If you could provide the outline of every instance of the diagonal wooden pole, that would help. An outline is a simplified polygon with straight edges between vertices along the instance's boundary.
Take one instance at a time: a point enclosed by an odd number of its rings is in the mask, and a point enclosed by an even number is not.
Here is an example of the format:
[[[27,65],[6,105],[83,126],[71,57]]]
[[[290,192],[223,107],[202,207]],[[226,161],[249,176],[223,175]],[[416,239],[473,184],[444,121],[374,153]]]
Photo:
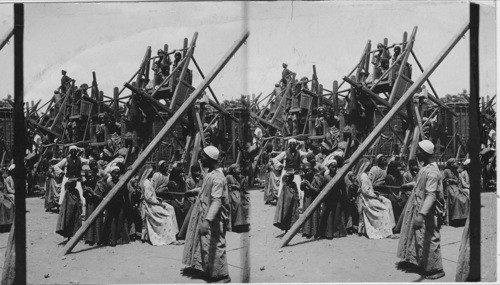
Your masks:
[[[469,28],[468,22],[452,39],[446,46],[437,56],[430,65],[410,87],[402,96],[370,134],[356,150],[351,156],[348,161],[337,173],[318,195],[316,199],[312,203],[305,211],[301,217],[295,223],[283,238],[280,247],[286,246],[306,221],[334,187],[347,173],[356,162],[378,137],[383,129],[392,119],[406,103],[418,90],[418,89],[434,71],[463,36]]]
[[[124,174],[117,183],[75,234],[62,250],[61,255],[65,255],[71,251],[82,237],[88,228],[102,212],[113,197],[121,188],[126,186],[129,181],[153,153],[155,149],[159,146],[162,140],[188,109],[192,107],[196,100],[219,73],[243,44],[249,36],[249,32],[245,32],[243,36],[238,40],[234,44],[218,63],[214,68],[186,100],[166,123],[157,135],[143,151],[132,165],[129,171]]]

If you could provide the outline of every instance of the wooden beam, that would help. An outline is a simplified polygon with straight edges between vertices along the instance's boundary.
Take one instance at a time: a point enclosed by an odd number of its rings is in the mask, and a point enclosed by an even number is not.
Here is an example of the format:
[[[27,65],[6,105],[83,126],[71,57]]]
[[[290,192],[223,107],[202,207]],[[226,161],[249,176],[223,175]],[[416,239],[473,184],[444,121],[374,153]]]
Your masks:
[[[144,91],[137,88],[128,83],[124,83],[125,87],[129,89],[136,94],[137,94],[143,98],[148,101],[155,107],[165,112],[171,116],[173,116],[174,112],[169,108],[160,102],[149,95]],[[188,125],[188,121],[184,118],[180,118],[182,124]]]
[[[249,36],[249,32],[245,32],[243,36],[237,41],[233,45],[196,89],[183,103],[171,118],[167,122],[157,135],[144,150],[135,161],[127,172],[122,176],[118,182],[110,191],[71,239],[65,246],[62,251],[62,255],[69,253],[76,245],[79,240],[81,239],[88,228],[102,212],[106,207],[109,202],[122,187],[126,187],[126,185],[129,181],[147,160],[161,142],[163,138],[179,120],[194,103],[204,90],[213,80],[219,73],[243,44]]]
[[[188,50],[184,57],[186,58],[185,64],[184,62],[179,78],[179,81],[184,81],[184,78],[187,73],[188,67],[191,59],[193,55],[194,49],[198,34],[196,31],[194,34]],[[175,107],[177,99],[179,95],[180,89],[181,84],[178,84],[176,87],[171,100],[170,109],[174,110],[175,112]],[[185,42],[186,44],[186,40],[185,38]]]
[[[191,57],[192,60],[199,73],[203,80],[205,77],[202,71],[194,57]],[[216,103],[220,105],[220,103],[217,98],[214,92],[210,86],[208,86],[208,89]]]
[[[415,82],[402,96],[390,110],[382,120],[354,152],[350,157],[347,163],[343,166],[318,195],[316,198],[297,221],[285,235],[280,244],[280,248],[288,244],[288,243],[299,230],[305,222],[328,195],[335,185],[346,175],[348,171],[371,145],[380,134],[383,129],[392,119],[406,103],[418,90],[420,86],[434,71],[463,36],[469,28],[468,22],[452,39],[433,61],[430,66],[425,70]]]
[[[429,99],[436,104],[442,108],[448,111],[454,116],[458,116],[458,114],[452,109],[448,106],[443,103],[439,98],[435,98],[437,97],[430,95],[432,96],[428,96],[428,100]],[[400,76],[406,81],[412,84],[413,84],[413,81],[407,77],[403,75]]]
[[[253,112],[250,112],[250,116],[255,119],[256,119],[262,123],[273,128],[277,130],[281,130],[280,129],[277,125],[275,125],[268,121],[262,118]]]
[[[389,103],[392,105],[396,99],[396,92],[397,92],[399,88],[398,87],[401,83],[401,75],[403,75],[404,70],[408,61],[409,56],[412,49],[414,44],[417,31],[417,27],[416,25],[413,29],[409,42],[405,50],[405,53],[400,62],[400,67],[398,72],[398,76],[397,76],[389,97]]]

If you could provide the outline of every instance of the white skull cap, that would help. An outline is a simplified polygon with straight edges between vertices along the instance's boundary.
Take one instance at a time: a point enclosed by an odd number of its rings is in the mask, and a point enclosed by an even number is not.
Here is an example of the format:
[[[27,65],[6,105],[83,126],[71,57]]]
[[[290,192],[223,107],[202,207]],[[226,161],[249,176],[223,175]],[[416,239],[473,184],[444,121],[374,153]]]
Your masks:
[[[212,146],[208,146],[203,149],[203,150],[206,155],[212,159],[217,161],[219,157],[219,151],[216,147]]]
[[[78,150],[78,147],[74,146],[76,145],[72,145],[69,147],[69,151],[74,150]]]
[[[423,140],[418,143],[419,147],[425,152],[429,154],[434,154],[434,144],[429,140]]]
[[[288,140],[288,143],[297,143],[297,140],[293,138],[292,138]]]

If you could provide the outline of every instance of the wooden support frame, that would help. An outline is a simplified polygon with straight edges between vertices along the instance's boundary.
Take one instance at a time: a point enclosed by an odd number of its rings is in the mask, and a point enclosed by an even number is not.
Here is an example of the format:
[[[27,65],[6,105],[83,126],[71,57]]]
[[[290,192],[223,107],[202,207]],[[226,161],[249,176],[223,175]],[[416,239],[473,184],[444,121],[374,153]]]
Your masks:
[[[176,124],[183,114],[192,106],[203,91],[213,80],[243,44],[249,36],[249,32],[245,32],[242,37],[233,44],[233,45],[217,64],[214,68],[179,108],[157,135],[143,151],[125,174],[121,177],[119,181],[111,190],[84,223],[62,250],[61,254],[64,255],[68,253],[76,246],[77,242],[81,239],[88,228],[102,212],[110,201],[123,186],[124,188],[129,181],[141,167],[158,146],[165,135],[169,133],[174,124]]]
[[[460,30],[437,56],[429,66],[394,105],[388,113],[350,157],[347,163],[339,169],[337,173],[322,190],[308,208],[304,212],[302,216],[297,220],[283,238],[280,247],[287,245],[288,243],[299,230],[305,222],[322,202],[337,183],[346,175],[348,170],[352,167],[380,134],[383,129],[389,122],[418,90],[421,85],[434,71],[468,30],[469,28],[469,22],[460,29]]]

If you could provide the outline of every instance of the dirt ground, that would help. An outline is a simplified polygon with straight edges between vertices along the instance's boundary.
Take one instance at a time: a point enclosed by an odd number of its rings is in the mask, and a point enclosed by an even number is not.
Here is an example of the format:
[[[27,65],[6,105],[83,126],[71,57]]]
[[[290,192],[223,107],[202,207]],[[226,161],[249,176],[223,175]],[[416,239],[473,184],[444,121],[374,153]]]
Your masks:
[[[311,282],[400,282],[423,281],[418,274],[402,272],[395,268],[397,240],[388,239],[372,240],[355,235],[333,240],[307,240],[297,235],[286,248],[278,249],[280,230],[272,226],[275,207],[263,204],[263,192],[255,190],[251,192],[252,209],[251,213],[252,227],[250,234],[250,282],[276,282],[284,283]],[[70,254],[63,258],[59,257],[64,239],[55,233],[57,214],[45,212],[42,198],[28,198],[27,203],[27,234],[28,282],[34,284],[70,284],[131,283],[197,283],[205,281],[183,271],[181,260],[183,246],[165,246],[157,247],[138,241],[115,247],[91,247],[80,242]],[[497,197],[496,193],[482,193],[482,271],[483,281],[496,281],[496,205]],[[437,282],[454,282],[458,255],[463,227],[457,228],[446,226],[441,229],[443,262],[446,275]],[[240,234],[228,233],[227,238],[229,270],[233,282],[242,282],[242,255],[243,251]],[[3,264],[4,256],[8,233],[1,233],[0,238],[0,264]]]

